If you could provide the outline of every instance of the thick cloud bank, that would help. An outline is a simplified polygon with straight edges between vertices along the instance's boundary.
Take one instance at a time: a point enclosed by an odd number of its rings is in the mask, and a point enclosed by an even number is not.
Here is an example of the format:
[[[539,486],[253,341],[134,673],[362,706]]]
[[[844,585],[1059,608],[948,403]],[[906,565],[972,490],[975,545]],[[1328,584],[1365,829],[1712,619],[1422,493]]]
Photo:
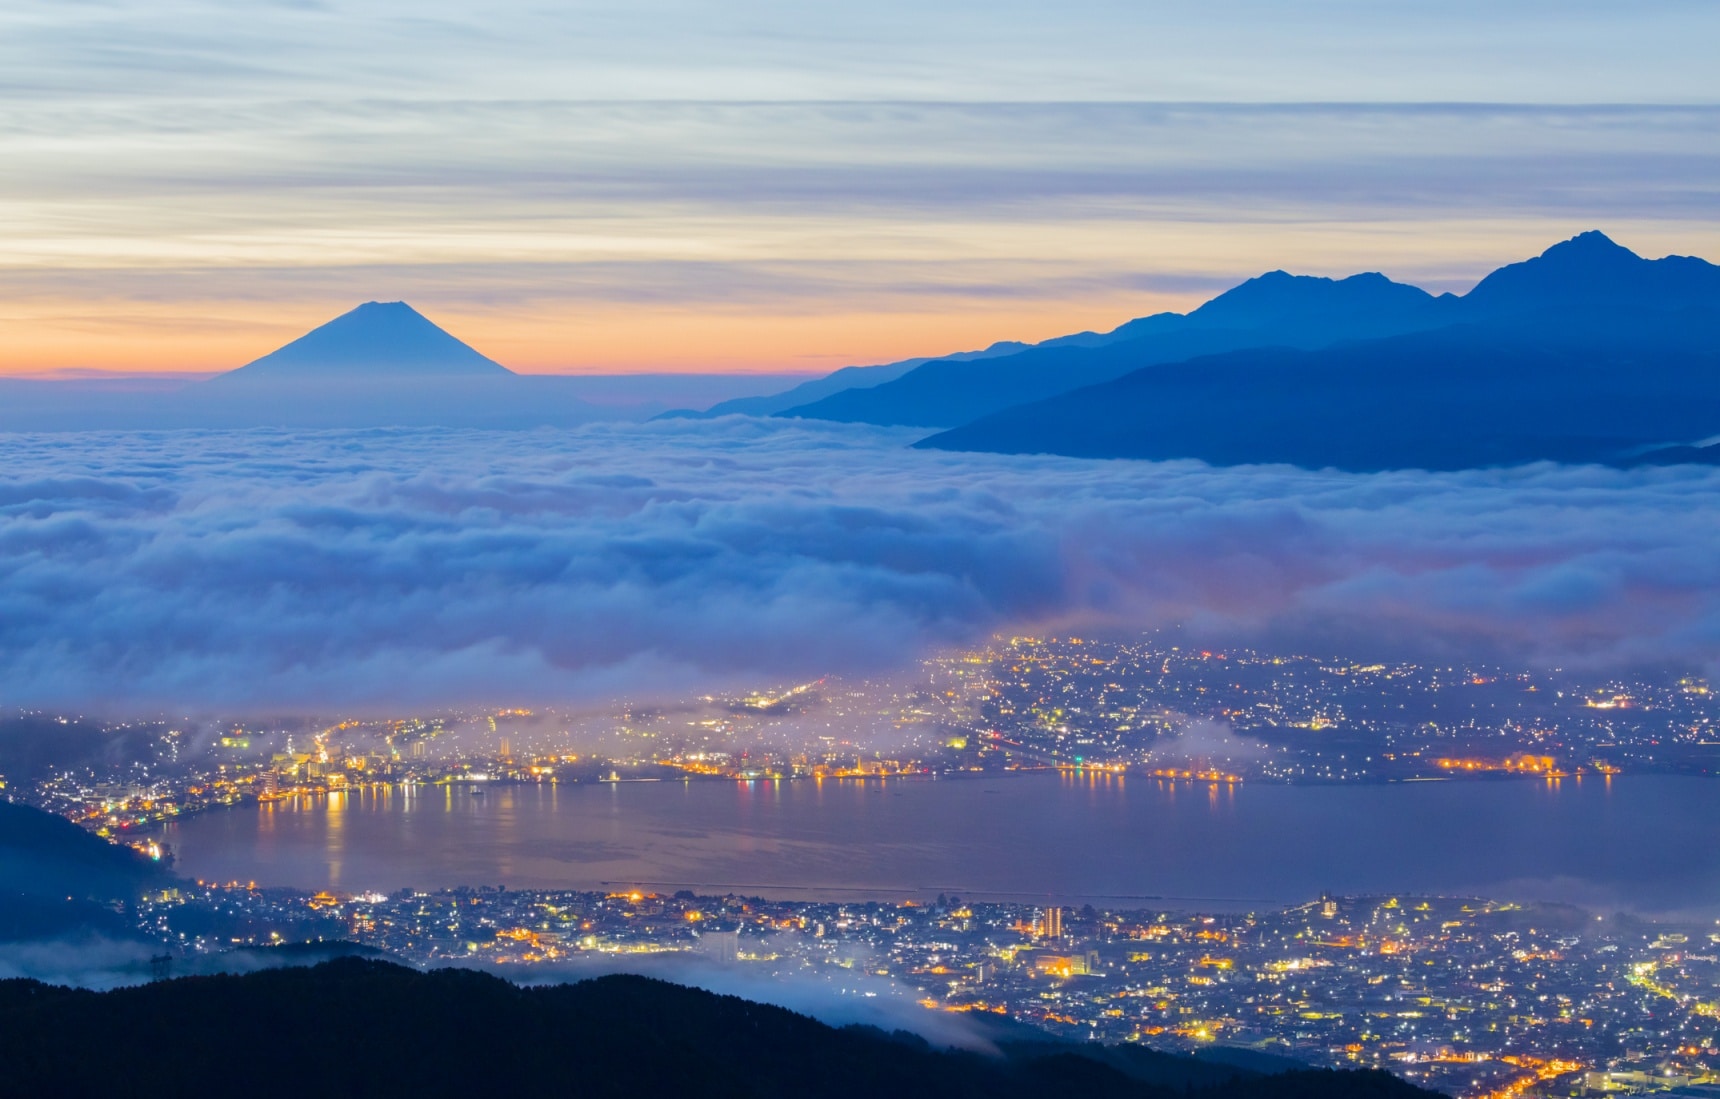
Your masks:
[[[1000,628],[1186,624],[1204,636],[1359,652],[1431,651],[1554,663],[1708,662],[1720,637],[1720,471],[1538,467],[1459,474],[1346,474],[907,451],[909,436],[869,429],[735,420],[507,433],[420,431],[0,436],[0,704],[321,707],[595,699],[630,692],[895,666],[934,646],[977,640]]]

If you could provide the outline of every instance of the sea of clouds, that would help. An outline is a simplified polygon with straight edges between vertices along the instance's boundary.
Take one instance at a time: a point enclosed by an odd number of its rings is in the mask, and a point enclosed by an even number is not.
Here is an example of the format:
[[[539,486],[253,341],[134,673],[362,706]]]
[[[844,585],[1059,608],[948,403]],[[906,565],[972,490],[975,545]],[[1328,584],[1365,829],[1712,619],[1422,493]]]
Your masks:
[[[418,430],[0,435],[0,706],[325,709],[461,703],[575,702],[899,667],[936,648],[982,641],[998,631],[1152,628],[1179,624],[1202,643],[1254,643],[1366,659],[1403,655],[1501,659],[1520,664],[1707,667],[1720,639],[1720,471],[1686,468],[1623,471],[1543,465],[1500,471],[1371,474],[910,451],[913,433],[844,426],[733,419],[522,432]]]

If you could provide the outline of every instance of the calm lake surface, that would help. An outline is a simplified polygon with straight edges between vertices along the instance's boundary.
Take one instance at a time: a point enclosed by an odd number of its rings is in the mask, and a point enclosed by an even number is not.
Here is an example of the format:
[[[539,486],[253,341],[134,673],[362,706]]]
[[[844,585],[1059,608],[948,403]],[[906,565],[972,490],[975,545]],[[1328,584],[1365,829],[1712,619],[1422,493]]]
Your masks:
[[[728,783],[711,781],[490,787],[481,795],[449,786],[363,791],[194,816],[165,828],[182,873],[207,879],[354,891],[503,884],[523,888],[600,888],[621,884],[792,897],[919,896],[944,891],[966,896],[1213,908],[1299,902],[1324,892],[1470,893],[1506,899],[1567,901],[1601,909],[1720,915],[1720,781],[1668,776],[1336,786],[1186,785],[1152,779],[1032,774],[987,779]]]

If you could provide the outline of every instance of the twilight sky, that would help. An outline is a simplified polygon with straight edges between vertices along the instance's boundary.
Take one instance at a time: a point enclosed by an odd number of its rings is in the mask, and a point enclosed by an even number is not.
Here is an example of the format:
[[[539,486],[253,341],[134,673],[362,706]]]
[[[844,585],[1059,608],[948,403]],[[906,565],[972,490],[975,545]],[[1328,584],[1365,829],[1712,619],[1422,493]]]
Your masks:
[[[722,370],[804,371],[1113,325],[1135,314],[1189,306],[1264,268],[1334,275],[1373,268],[1434,288],[1463,289],[1491,267],[1593,226],[1646,254],[1720,252],[1720,94],[1709,53],[1720,36],[1720,7],[1704,2],[1309,0],[1305,2],[826,3],[738,2],[409,3],[17,0],[0,14],[0,374],[74,369],[205,370],[237,366],[362,300],[406,298],[501,362],[530,371]]]

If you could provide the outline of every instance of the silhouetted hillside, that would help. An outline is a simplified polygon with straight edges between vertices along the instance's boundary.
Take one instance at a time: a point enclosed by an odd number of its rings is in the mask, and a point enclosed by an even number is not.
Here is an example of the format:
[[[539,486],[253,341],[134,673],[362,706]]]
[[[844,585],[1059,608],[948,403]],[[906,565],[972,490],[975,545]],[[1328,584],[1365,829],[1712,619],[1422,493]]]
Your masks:
[[[1034,344],[1017,341],[998,341],[981,350],[941,356],[923,356],[886,364],[843,367],[827,375],[807,381],[779,393],[723,401],[702,412],[679,410],[665,413],[659,418],[712,418],[725,415],[771,416],[796,409],[848,390],[867,389],[886,384],[928,363],[965,363],[1009,357],[1026,351],[1062,348],[1096,348],[1155,333],[1184,320],[1180,314],[1167,313],[1132,320],[1106,333],[1087,331],[1056,337]]]
[[[1720,432],[1713,408],[1712,356],[1720,347],[1720,267],[1689,256],[1647,260],[1591,231],[1491,274],[1465,296],[1434,296],[1370,273],[1336,281],[1270,273],[1236,287],[1186,316],[1165,314],[1130,323],[1134,337],[1099,348],[1035,349],[985,363],[930,362],[885,385],[839,393],[783,414],[839,420],[956,428],[923,442],[924,447],[1097,457],[1198,458],[1217,463],[1276,462],[1361,469],[1404,467],[1457,468],[1541,459],[1623,462],[1635,451],[1686,445]],[[1701,461],[1683,449],[1650,461]]]
[[[1655,337],[1633,345],[1571,328],[1560,338],[1536,337],[1485,326],[1463,326],[1312,351],[1266,348],[1151,367],[1112,381],[1001,412],[917,443],[924,448],[1147,459],[1197,458],[1215,464],[1270,463],[1363,470],[1394,468],[1460,469],[1534,461],[1615,462],[1643,446],[1697,439],[1720,433],[1720,351],[1693,351]]]
[[[1005,1058],[937,1051],[918,1038],[861,1028],[835,1029],[786,1010],[637,977],[611,976],[574,985],[522,988],[476,971],[448,970],[425,974],[385,963],[346,958],[307,969],[279,969],[237,977],[197,977],[102,993],[61,989],[27,981],[0,982],[0,1089],[10,1094],[142,1096],[180,1089],[192,1078],[262,1096],[304,1094],[313,1071],[315,1094],[326,1096],[431,1096],[548,1093],[598,1097],[654,1095],[992,1099],[1069,1094],[1087,1099],[1156,1099],[1192,1095],[1220,1099],[1413,1098],[1429,1094],[1380,1073],[1297,1072],[1264,1077],[1235,1072],[1222,1083],[1192,1091],[1155,1087],[1071,1046]]]
[[[117,906],[135,899],[149,887],[170,884],[171,876],[164,867],[128,847],[113,844],[60,817],[21,804],[0,800],[0,943],[94,934],[116,940],[138,940],[136,925],[117,910]]]
[[[865,388],[851,388],[779,413],[785,416],[888,425],[952,427],[1003,409],[1115,378],[1145,366],[1256,346],[1318,347],[1341,341],[1426,328],[1448,323],[1451,301],[1370,273],[1339,280],[1290,275],[1279,270],[1247,281],[1187,315],[1159,314],[1125,324],[1096,345],[1080,338],[1053,341],[1009,355],[976,361],[936,360],[915,368],[895,380]]]
[[[1263,347],[1145,367],[1118,378],[1005,409],[922,441],[927,448],[1159,459],[1196,458],[1217,464],[1273,462],[1363,470],[1408,467],[1451,469],[1547,460],[1625,464],[1704,460],[1689,444],[1720,434],[1720,267],[1686,256],[1647,261],[1597,233],[1585,233],[1523,263],[1501,268],[1462,298],[1402,299],[1406,317],[1425,307],[1447,323],[1382,338],[1348,341],[1313,350]]]
[[[939,357],[919,357],[886,364],[843,367],[829,374],[803,382],[779,393],[723,401],[704,411],[678,410],[664,413],[660,418],[707,419],[727,415],[769,416],[822,399],[845,390],[870,388],[893,380],[931,361],[968,362],[1013,355],[1034,345],[1011,341],[1000,341],[982,350]],[[1038,346],[1050,346],[1072,341],[1081,344],[1109,342],[1110,336],[1090,333],[1056,338]]]
[[[720,402],[703,411],[679,409],[662,413],[657,419],[708,419],[728,415],[771,416],[788,408],[808,403],[847,389],[868,387],[892,380],[931,360],[925,356],[887,364],[846,366],[826,375],[799,383],[779,393],[737,398]]]
[[[1248,332],[1270,342],[1299,347],[1316,347],[1343,340],[1380,337],[1452,322],[1458,300],[1449,295],[1436,297],[1417,287],[1396,283],[1380,273],[1362,273],[1338,280],[1294,275],[1278,270],[1253,278],[1222,294],[1182,318],[1180,328]]]
[[[1589,231],[1549,248],[1538,257],[1503,267],[1486,277],[1462,299],[1456,318],[1467,321],[1484,321],[1505,316],[1553,311],[1585,317],[1592,325],[1612,313],[1631,319],[1646,311],[1674,312],[1693,308],[1710,309],[1720,303],[1720,267],[1696,257],[1671,256],[1651,261],[1617,244],[1599,231]]]
[[[150,884],[167,881],[170,876],[162,866],[130,848],[113,844],[58,816],[12,802],[0,801],[0,899],[19,895],[104,901],[133,899]]]

